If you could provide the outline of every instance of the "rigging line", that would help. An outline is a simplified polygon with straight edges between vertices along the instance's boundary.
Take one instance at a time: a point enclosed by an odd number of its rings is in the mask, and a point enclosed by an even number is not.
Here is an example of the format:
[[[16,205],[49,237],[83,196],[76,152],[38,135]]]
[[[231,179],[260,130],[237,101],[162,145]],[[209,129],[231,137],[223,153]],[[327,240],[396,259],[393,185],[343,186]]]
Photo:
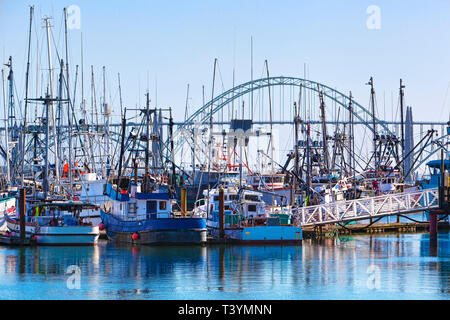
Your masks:
[[[398,97],[397,104],[396,112],[395,115],[395,119],[399,118],[398,117],[400,106],[400,97]],[[398,132],[395,133],[398,135]]]
[[[383,218],[384,217],[382,217],[378,218],[379,219],[373,221],[367,225],[363,227],[357,228],[347,228],[346,226],[339,223],[335,223],[338,225],[343,228],[347,230],[354,231],[361,231],[366,229]]]
[[[58,47],[55,40],[53,32],[53,30],[54,29],[50,28],[50,33],[52,40],[56,55],[57,55],[58,65],[59,67],[61,59],[61,58],[59,54]],[[55,67],[54,69],[56,69]]]
[[[441,111],[439,117],[440,118],[442,118],[446,103],[448,94],[450,87],[450,82],[449,80],[448,84],[444,97],[443,103],[442,104]]]

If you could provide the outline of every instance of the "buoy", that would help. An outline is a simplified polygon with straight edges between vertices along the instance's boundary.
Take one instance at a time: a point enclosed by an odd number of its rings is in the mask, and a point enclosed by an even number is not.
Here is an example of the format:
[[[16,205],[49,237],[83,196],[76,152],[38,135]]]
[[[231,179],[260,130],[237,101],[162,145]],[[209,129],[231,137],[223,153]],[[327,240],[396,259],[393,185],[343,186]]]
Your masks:
[[[137,241],[139,238],[139,234],[137,233],[133,233],[132,238],[132,240]]]
[[[105,228],[105,226],[101,221],[98,226],[100,231],[103,231]]]

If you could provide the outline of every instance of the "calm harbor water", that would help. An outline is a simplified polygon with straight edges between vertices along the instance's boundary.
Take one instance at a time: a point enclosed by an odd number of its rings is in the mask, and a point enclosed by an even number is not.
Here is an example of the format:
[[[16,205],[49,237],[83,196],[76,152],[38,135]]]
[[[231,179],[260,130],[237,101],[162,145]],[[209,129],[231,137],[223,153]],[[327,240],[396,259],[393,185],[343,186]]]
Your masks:
[[[102,240],[97,247],[38,247],[22,248],[0,247],[0,299],[226,299],[440,299],[450,299],[450,233],[440,233],[437,250],[430,249],[429,234],[399,234],[344,237],[316,242],[305,240],[302,246],[216,246],[194,247],[119,247]]]

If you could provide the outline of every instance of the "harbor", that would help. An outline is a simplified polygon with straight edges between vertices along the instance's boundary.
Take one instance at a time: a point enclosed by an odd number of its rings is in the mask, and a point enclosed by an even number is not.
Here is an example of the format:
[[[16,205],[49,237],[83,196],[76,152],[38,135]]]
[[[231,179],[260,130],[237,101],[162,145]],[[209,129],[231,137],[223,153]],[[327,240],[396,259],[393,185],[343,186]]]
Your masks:
[[[2,286],[0,292],[3,299],[33,299],[52,300],[56,299],[85,300],[255,300],[254,293],[258,292],[257,299],[294,300],[357,300],[361,299],[380,300],[447,300],[449,296],[449,233],[440,234],[438,250],[430,255],[428,233],[403,233],[402,234],[349,236],[315,242],[306,239],[301,246],[205,246],[159,247],[143,246],[135,247],[117,246],[101,239],[96,247],[0,247],[0,253]],[[79,289],[73,281],[73,289],[67,289],[68,280],[74,273],[70,266],[78,266],[80,274]],[[370,275],[380,282],[370,281]]]
[[[417,75],[394,69],[381,73],[364,61],[341,78],[327,75],[322,68],[311,76],[309,63],[285,69],[280,66],[281,55],[269,59],[256,52],[254,36],[234,34],[232,63],[217,52],[197,65],[197,71],[170,75],[173,65],[162,67],[149,58],[132,64],[134,56],[117,57],[131,49],[124,44],[118,51],[99,49],[97,41],[116,46],[108,37],[115,32],[80,27],[82,9],[76,5],[53,8],[51,16],[33,5],[20,7],[22,28],[13,33],[27,44],[23,47],[6,41],[1,68],[0,135],[0,283],[0,299],[43,299],[106,300],[129,299],[236,300],[421,299],[449,299],[450,183],[450,108],[447,100],[450,84],[442,90],[443,102],[436,98],[437,86],[418,93]],[[237,38],[245,43],[245,52],[236,49]],[[363,39],[373,36],[368,26]],[[157,72],[164,74],[158,88]],[[179,88],[180,77],[187,86]],[[138,33],[154,32],[137,28]]]

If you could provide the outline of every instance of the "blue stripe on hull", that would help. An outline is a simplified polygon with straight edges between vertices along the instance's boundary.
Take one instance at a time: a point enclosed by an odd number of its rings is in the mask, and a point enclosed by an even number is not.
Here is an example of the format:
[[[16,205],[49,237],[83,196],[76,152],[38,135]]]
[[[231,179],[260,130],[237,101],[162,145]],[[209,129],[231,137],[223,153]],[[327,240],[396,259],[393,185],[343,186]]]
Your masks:
[[[258,243],[272,243],[276,244],[281,243],[298,243],[302,241],[302,228],[293,226],[259,226],[257,227],[248,227],[232,229],[226,228],[225,230],[225,234],[228,239],[235,240],[239,242]],[[213,236],[218,237],[219,232],[218,228],[210,227],[210,230]]]
[[[135,240],[132,239],[132,234],[130,233],[115,232],[109,231],[106,232],[109,239],[119,243],[134,244],[152,245],[185,244],[201,244],[206,242],[207,238],[207,229],[197,229],[195,230],[183,230],[161,231],[149,231],[139,232],[139,239]]]
[[[206,230],[206,219],[198,218],[179,218],[157,219],[152,219],[141,221],[122,221],[100,210],[102,221],[108,231],[127,233],[151,231],[163,231],[202,230]]]

